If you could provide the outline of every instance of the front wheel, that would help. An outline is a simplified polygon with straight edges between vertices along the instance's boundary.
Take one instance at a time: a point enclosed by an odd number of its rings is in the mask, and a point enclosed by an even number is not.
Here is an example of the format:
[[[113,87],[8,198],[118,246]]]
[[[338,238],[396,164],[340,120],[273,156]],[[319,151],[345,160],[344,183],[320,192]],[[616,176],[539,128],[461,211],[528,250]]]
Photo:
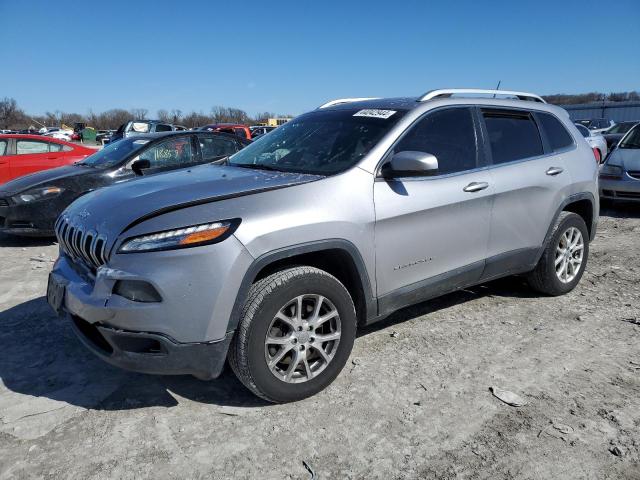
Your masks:
[[[229,362],[235,374],[245,386],[258,396],[272,402],[290,402],[308,397],[322,390],[334,380],[343,368],[350,354],[356,334],[356,315],[354,305],[348,291],[340,281],[326,272],[312,267],[303,266],[281,270],[257,282],[252,286],[242,312],[240,323],[229,350]]]
[[[534,270],[528,274],[527,279],[531,287],[544,294],[555,296],[567,293],[575,288],[582,276],[586,266],[589,250],[589,237],[586,225],[581,216],[571,212],[563,211],[557,219],[551,238]]]

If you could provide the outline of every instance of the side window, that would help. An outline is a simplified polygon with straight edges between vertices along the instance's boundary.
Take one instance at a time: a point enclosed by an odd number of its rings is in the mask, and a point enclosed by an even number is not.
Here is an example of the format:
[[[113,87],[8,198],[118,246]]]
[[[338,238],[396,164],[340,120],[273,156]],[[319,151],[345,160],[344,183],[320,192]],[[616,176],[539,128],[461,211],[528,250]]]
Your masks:
[[[537,127],[529,112],[498,110],[491,110],[483,109],[482,111],[489,138],[492,154],[493,164],[499,164],[538,156],[544,154],[541,138]]]
[[[67,145],[64,145],[62,149],[62,151],[67,152],[72,151],[73,149],[73,148]]]
[[[53,143],[49,143],[49,151],[52,152],[59,152],[63,150],[63,145],[61,144]]]
[[[590,137],[590,133],[589,129],[588,129],[582,125],[578,124],[576,124],[576,127],[583,137]]]
[[[180,136],[161,143],[146,150],[139,155],[140,159],[149,160],[151,169],[166,168],[178,168],[182,166],[186,166],[193,162],[193,158],[191,144],[190,136]]]
[[[26,154],[34,154],[49,153],[49,147],[47,142],[28,140],[17,140],[16,145],[17,155]]]
[[[452,108],[428,114],[425,118],[418,121],[400,141],[395,148],[395,152],[406,151],[418,151],[433,154],[438,158],[438,173],[443,174],[459,172],[476,168],[477,162],[476,134],[471,110],[467,108]]]
[[[170,125],[160,124],[156,124],[155,132],[161,132],[172,131],[172,127]]]
[[[2,156],[6,155],[7,150],[7,146],[8,142],[5,140],[0,140],[0,156]]]
[[[245,130],[242,128],[234,128],[235,132],[236,135],[242,138],[245,138],[246,140],[247,136]]]
[[[216,160],[226,156],[234,154],[238,149],[234,140],[221,137],[199,136],[199,140],[202,153],[203,161],[207,162]]]
[[[552,149],[554,152],[568,147],[573,144],[573,139],[559,120],[550,114],[542,113],[535,114],[540,121],[541,126],[544,131]]]

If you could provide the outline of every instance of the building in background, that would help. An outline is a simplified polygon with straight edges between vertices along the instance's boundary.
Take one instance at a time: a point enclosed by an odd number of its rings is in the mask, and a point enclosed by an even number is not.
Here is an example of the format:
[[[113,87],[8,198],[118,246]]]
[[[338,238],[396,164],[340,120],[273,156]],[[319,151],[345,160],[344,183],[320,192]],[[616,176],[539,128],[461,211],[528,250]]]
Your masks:
[[[268,118],[267,122],[267,126],[271,126],[276,127],[284,124],[291,120],[292,118],[287,117],[284,117],[280,118]]]
[[[640,121],[640,101],[618,101],[616,102],[602,101],[590,103],[571,105],[561,105],[564,109],[568,111],[572,120],[603,118],[617,122],[626,121]]]

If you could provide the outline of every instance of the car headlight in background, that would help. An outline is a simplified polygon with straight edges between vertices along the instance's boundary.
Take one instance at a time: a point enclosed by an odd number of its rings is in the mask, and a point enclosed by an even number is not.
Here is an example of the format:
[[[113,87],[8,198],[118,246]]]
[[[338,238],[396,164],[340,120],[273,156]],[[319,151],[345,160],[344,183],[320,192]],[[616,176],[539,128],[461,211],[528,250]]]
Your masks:
[[[607,164],[603,164],[600,169],[600,173],[599,174],[600,178],[607,179],[617,179],[622,177],[622,168],[619,166]]]
[[[209,223],[169,230],[135,237],[125,240],[118,250],[119,253],[129,253],[167,250],[192,247],[210,244],[219,242],[225,239],[233,233],[241,221],[237,219]]]
[[[57,196],[63,192],[64,188],[53,186],[49,186],[47,187],[42,187],[31,189],[16,195],[12,197],[13,201],[18,204],[23,204],[50,198]]]

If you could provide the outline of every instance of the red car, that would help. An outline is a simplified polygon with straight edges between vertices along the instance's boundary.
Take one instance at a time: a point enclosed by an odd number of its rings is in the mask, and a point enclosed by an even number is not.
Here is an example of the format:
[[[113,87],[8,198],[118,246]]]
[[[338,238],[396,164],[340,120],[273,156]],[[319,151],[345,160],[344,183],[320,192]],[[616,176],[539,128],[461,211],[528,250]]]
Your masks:
[[[251,131],[247,125],[240,124],[224,123],[214,124],[204,126],[199,128],[199,130],[219,132],[232,134],[248,140],[252,139]]]
[[[0,139],[0,185],[18,177],[35,172],[71,164],[84,158],[96,152],[97,150],[53,138],[36,135],[10,134],[1,134]]]

